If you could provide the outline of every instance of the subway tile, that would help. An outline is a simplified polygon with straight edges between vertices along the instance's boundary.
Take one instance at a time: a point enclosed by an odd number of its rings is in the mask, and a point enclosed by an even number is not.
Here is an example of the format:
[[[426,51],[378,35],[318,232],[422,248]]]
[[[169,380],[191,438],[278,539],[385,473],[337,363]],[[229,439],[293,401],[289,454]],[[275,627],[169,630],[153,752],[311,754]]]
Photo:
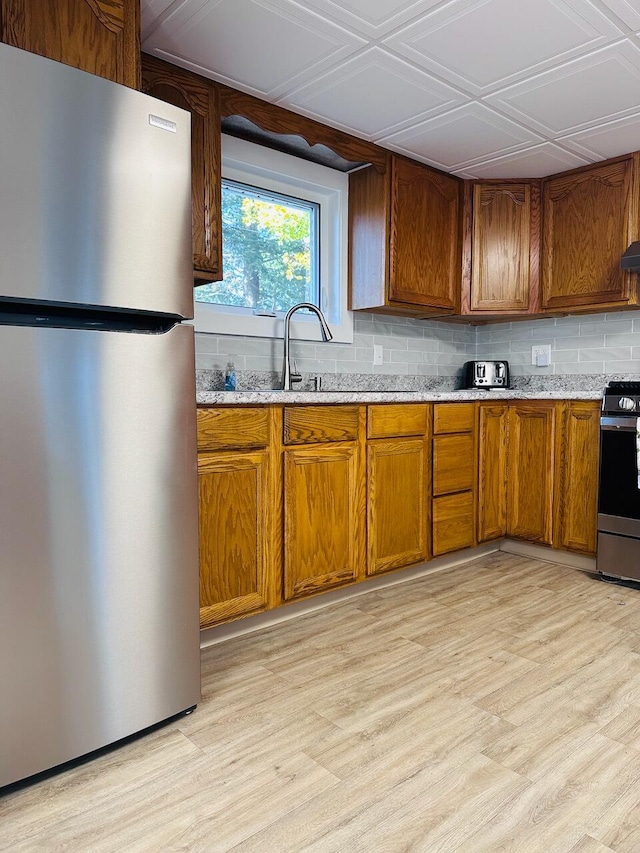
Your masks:
[[[303,373],[328,373],[335,372],[336,361],[329,359],[298,359],[297,364],[298,370]]]
[[[195,334],[195,343],[196,353],[218,353],[218,338],[216,335],[197,332]]]
[[[390,350],[390,361],[398,363],[402,362],[411,364],[420,363],[423,361],[421,352],[402,350]]]
[[[426,339],[408,339],[407,341],[408,351],[435,352],[438,350],[438,341],[430,338]]]
[[[351,345],[329,344],[319,344],[317,348],[317,358],[328,358],[345,361],[355,361],[355,347]]]
[[[374,345],[380,345],[389,350],[392,349],[407,349],[407,339],[403,338],[380,335],[374,334]]]
[[[619,319],[614,321],[596,320],[590,320],[581,322],[580,327],[580,335],[583,336],[595,334],[606,334],[631,332],[633,328],[633,321],[630,319]]]
[[[554,366],[556,374],[578,375],[589,374],[599,374],[604,372],[604,361],[594,361],[592,362],[566,363],[559,363]],[[616,370],[611,372],[617,372],[618,368],[616,366]]]
[[[291,341],[290,348],[290,352],[291,358],[300,359],[315,359],[318,357],[322,357],[320,354],[320,350],[321,344],[313,344],[301,343],[297,341]],[[277,354],[273,352],[273,357],[277,359]],[[280,358],[284,357],[281,353]]]
[[[372,323],[371,329],[374,335],[379,336],[387,336],[391,337],[393,335],[394,325],[391,323],[389,323],[376,320]]]
[[[408,364],[388,363],[380,365],[373,365],[373,374],[382,374],[391,375],[395,374],[402,375],[408,375]]]
[[[640,361],[639,361],[633,359],[629,361],[619,361],[609,362],[605,360],[605,373],[623,373],[636,374],[640,373]]]
[[[245,360],[245,369],[256,371],[273,371],[282,372],[282,364],[271,359],[258,356],[248,356]],[[235,368],[239,368],[237,364]]]
[[[560,350],[552,350],[551,355],[551,363],[578,362],[580,359],[580,350],[576,349],[564,349]]]
[[[438,376],[438,370],[437,365],[433,364],[419,364],[412,367],[412,371],[415,375]]]
[[[374,353],[373,351],[373,347],[356,347],[356,361],[361,362],[373,362]]]
[[[353,343],[357,347],[373,347],[374,338],[373,334],[355,334]]]
[[[608,348],[618,346],[629,346],[636,347],[640,346],[640,331],[634,333],[618,333],[605,335],[605,346]]]
[[[627,360],[631,359],[631,347],[620,347],[616,348],[585,349],[580,350],[580,361],[610,361]]]
[[[558,335],[555,340],[555,350],[561,350],[584,349],[590,348],[603,347],[605,343],[604,335],[595,335],[583,337],[577,336],[568,336],[564,337]]]
[[[336,360],[335,364],[336,366],[336,373],[343,374],[372,373],[373,369],[372,363],[354,362]]]
[[[532,335],[532,330],[519,328],[508,329],[496,328],[491,331],[491,341],[500,342],[526,339],[530,339]]]
[[[424,330],[419,327],[413,326],[398,326],[392,327],[391,334],[396,337],[415,338],[420,339],[424,337]]]

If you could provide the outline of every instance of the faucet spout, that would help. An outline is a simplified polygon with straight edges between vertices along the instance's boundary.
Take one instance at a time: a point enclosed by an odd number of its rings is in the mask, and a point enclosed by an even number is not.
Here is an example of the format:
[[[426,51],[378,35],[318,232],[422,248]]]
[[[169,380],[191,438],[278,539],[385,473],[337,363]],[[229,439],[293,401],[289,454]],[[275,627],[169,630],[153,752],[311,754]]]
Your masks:
[[[319,322],[324,342],[332,340],[333,336],[326,320],[321,310],[316,306],[311,303],[303,302],[293,306],[286,314],[284,324],[284,348],[282,390],[291,390],[291,381],[300,381],[301,375],[291,373],[290,356],[290,325],[293,314],[299,310],[306,309],[315,314]]]

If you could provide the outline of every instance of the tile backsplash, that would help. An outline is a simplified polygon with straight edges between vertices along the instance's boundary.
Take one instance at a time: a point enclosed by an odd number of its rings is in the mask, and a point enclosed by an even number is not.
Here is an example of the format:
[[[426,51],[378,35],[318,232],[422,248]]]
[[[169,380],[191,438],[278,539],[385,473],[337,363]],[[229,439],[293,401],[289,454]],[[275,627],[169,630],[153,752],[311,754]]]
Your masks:
[[[627,375],[640,373],[640,310],[627,312],[539,319],[474,326],[435,320],[425,320],[359,313],[354,316],[354,343],[350,344],[292,341],[291,351],[299,372],[306,375],[317,374],[342,376],[345,381],[350,374],[356,383],[358,376],[419,377],[455,384],[459,381],[465,361],[475,359],[508,359],[513,377],[539,377],[605,374]],[[282,368],[282,340],[196,333],[196,360],[201,384],[206,384],[206,375],[220,376],[230,361],[238,373],[279,375]],[[531,348],[540,344],[549,344],[551,348],[551,364],[543,368],[531,365]],[[383,346],[383,364],[373,365],[373,344]]]

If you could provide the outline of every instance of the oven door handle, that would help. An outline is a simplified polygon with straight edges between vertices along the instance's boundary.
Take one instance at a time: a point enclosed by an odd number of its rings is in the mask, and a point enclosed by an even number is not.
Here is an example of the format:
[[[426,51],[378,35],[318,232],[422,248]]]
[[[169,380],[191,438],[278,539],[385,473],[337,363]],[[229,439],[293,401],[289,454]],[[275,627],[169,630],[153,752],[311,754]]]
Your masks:
[[[636,433],[637,430],[636,425],[637,417],[601,417],[600,422],[601,430],[606,431],[626,431]]]

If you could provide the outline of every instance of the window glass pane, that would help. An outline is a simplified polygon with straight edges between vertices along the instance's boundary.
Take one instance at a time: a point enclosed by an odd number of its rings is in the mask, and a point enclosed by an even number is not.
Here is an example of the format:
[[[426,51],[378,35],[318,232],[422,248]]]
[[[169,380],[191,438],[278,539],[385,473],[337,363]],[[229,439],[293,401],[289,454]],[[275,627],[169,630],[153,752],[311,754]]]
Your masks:
[[[227,180],[222,181],[223,261],[224,281],[198,286],[195,291],[197,301],[284,313],[296,303],[307,301],[319,305],[318,263],[318,211],[319,205]]]

